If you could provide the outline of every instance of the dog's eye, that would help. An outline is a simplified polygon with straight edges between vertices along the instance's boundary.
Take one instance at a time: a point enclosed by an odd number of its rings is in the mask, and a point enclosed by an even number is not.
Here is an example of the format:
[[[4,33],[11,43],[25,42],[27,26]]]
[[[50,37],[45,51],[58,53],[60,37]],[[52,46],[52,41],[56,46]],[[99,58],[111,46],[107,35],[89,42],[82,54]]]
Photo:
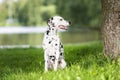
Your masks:
[[[61,22],[63,19],[60,19]]]

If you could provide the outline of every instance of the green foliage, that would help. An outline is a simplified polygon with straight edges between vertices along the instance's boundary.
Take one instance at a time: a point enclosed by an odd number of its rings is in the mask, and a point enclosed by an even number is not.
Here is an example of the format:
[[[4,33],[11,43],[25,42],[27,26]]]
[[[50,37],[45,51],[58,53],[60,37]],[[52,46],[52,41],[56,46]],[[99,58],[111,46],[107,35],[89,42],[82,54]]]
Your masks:
[[[20,22],[24,25],[28,25],[26,26],[33,25],[31,26],[37,25],[35,26],[39,25],[43,25],[44,23],[43,22],[47,20],[51,15],[55,14],[55,10],[54,12],[55,9],[53,5],[50,5],[46,6],[42,5],[42,1],[40,0],[33,0],[35,1],[31,0],[27,0],[23,8],[22,6],[22,9],[19,9],[18,18]],[[21,2],[22,4],[22,1]]]
[[[73,0],[75,1],[69,0],[58,0],[60,1],[56,1],[57,13],[67,18],[72,19],[70,20],[74,23],[72,24],[78,27],[87,27],[85,26],[90,27],[88,26],[92,27],[96,27],[100,26],[101,20],[100,21],[101,17],[101,3],[100,1],[102,0]]]
[[[12,17],[17,21],[19,22],[15,24],[26,26],[30,26],[45,25],[48,18],[50,18],[52,16],[56,15],[56,11],[58,15],[62,16],[71,21],[72,21],[73,25],[71,26],[84,27],[99,27],[101,23],[101,1],[99,0],[74,0],[76,1],[68,0],[19,0],[16,2],[12,1]],[[3,0],[5,1],[1,4],[0,5],[0,21],[0,25],[5,25],[6,21],[6,20],[8,17],[8,4],[7,0]]]
[[[5,25],[5,22],[7,18],[8,12],[6,9],[7,9],[7,3],[5,1],[4,3],[0,5],[0,26],[3,25]]]
[[[11,4],[12,2],[12,8],[11,8],[13,20],[14,19],[17,21],[13,23],[15,24],[13,25],[17,24],[25,26],[32,26],[43,25],[47,24],[45,23],[47,20],[47,19],[56,14],[54,2],[54,0],[49,0],[46,4],[44,0],[19,0],[16,2],[12,1]],[[6,0],[1,4],[0,5],[0,12],[1,10],[0,14],[0,18],[1,16],[0,21],[0,25],[6,25],[6,21],[8,18],[8,6],[9,8],[8,3],[8,1]],[[51,1],[53,2],[50,2]]]
[[[63,48],[65,48],[65,58],[67,62],[67,68],[63,70],[54,71],[50,71],[46,73],[42,72],[44,71],[44,67],[43,50],[41,49],[32,48],[26,49],[0,49],[0,80],[119,80],[120,78],[120,63],[116,64],[109,59],[107,59],[103,56],[102,49],[102,44],[98,42],[92,42],[94,43],[89,43],[73,45],[67,45]]]

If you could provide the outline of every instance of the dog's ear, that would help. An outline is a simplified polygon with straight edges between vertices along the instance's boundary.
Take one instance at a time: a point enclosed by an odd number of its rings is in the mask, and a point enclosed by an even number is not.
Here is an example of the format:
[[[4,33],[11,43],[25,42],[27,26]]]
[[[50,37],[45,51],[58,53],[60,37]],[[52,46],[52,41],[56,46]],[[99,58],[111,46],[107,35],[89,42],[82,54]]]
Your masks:
[[[48,25],[50,23],[50,19],[48,19],[47,22]]]
[[[48,26],[50,26],[51,22],[49,18],[47,21]]]
[[[47,24],[50,25],[52,24],[53,17],[47,20]]]

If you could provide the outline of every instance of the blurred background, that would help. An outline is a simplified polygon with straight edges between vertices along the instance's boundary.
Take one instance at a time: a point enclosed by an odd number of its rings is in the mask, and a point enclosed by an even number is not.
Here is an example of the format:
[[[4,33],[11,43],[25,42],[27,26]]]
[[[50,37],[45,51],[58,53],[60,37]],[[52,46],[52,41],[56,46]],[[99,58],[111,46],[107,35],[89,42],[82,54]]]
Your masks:
[[[72,22],[72,25],[70,26],[68,31],[64,32],[65,31],[60,31],[60,37],[64,45],[65,44],[76,44],[80,43],[93,41],[97,41],[101,40],[101,32],[100,34],[101,26],[101,0],[58,0],[0,0],[0,46],[9,46],[18,45],[18,46],[22,45],[39,46],[42,44],[43,34],[45,32],[47,24],[46,21],[51,17],[57,15],[59,15],[68,20]]]

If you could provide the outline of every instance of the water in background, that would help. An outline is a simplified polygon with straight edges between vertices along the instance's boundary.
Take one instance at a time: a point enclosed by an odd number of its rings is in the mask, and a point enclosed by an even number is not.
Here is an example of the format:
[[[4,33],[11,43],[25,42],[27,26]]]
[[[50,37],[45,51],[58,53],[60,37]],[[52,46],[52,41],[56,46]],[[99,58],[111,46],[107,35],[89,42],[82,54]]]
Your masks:
[[[32,34],[34,33],[30,34],[1,34],[0,37],[0,45],[30,45],[32,46],[37,45],[41,45],[42,43],[43,37],[43,33],[38,33],[40,34],[36,33]],[[101,39],[100,37],[100,33],[97,31],[86,30],[88,31],[80,30],[73,30],[75,31],[63,32],[59,33],[59,35],[63,44],[73,44],[86,42],[91,41],[97,41]]]

